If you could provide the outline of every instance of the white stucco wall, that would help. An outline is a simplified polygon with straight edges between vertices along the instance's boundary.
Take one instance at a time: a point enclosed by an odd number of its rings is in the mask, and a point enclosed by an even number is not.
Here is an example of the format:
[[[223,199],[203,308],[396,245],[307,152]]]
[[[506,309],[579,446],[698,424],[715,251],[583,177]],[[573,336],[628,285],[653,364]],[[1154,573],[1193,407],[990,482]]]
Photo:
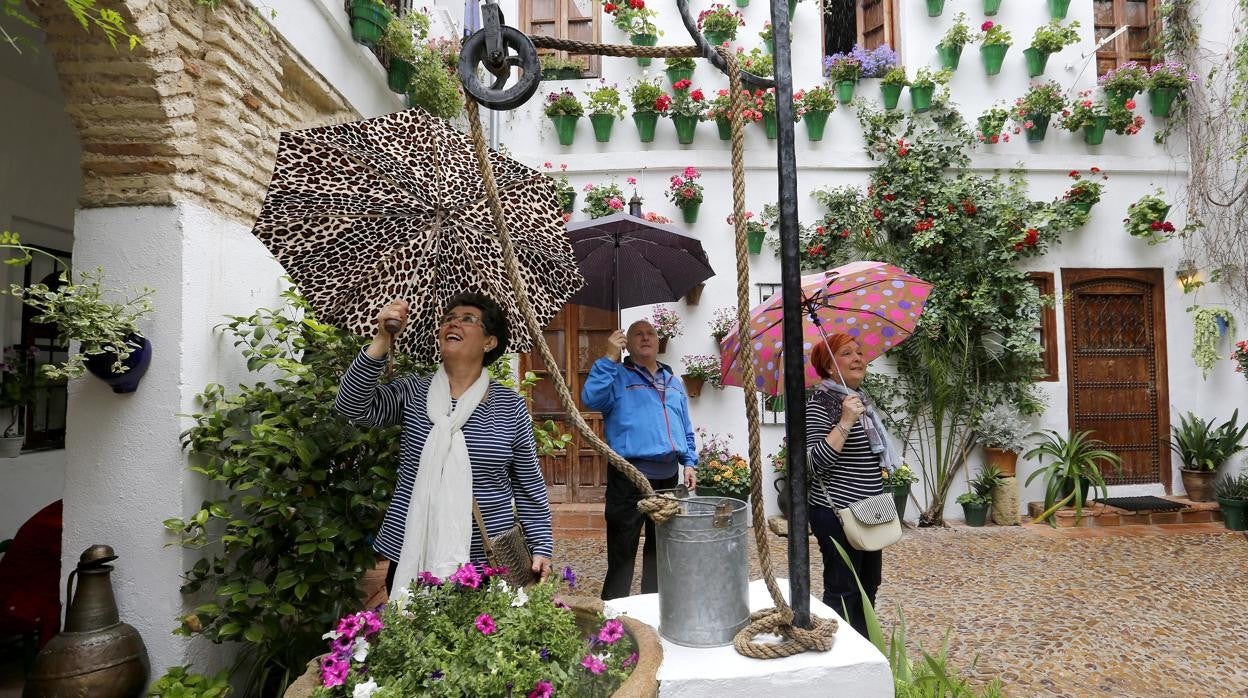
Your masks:
[[[103,267],[113,288],[129,290],[144,284],[154,289],[154,312],[139,328],[153,344],[152,364],[137,392],[120,396],[91,375],[71,382],[68,422],[63,569],[71,569],[84,548],[97,542],[113,545],[120,557],[112,578],[123,619],[135,626],[146,640],[155,677],[170,666],[195,661],[202,671],[224,660],[220,650],[169,635],[184,609],[180,576],[202,553],[166,545],[174,541],[161,525],[162,520],[191,513],[207,495],[205,479],[188,470],[178,436],[191,422],[178,415],[196,412],[195,396],[209,381],[230,385],[248,380],[245,364],[229,341],[213,330],[229,314],[243,314],[279,303],[281,270],[246,227],[191,204],[169,207],[132,207],[83,210],[77,215],[75,257],[78,264]]]
[[[1174,203],[1170,219],[1182,223],[1185,170],[1181,132],[1166,147],[1152,142],[1157,120],[1147,113],[1147,98],[1140,94],[1138,111],[1148,121],[1143,132],[1133,137],[1108,134],[1102,146],[1086,146],[1080,136],[1051,127],[1045,142],[1029,145],[1021,135],[1008,142],[975,150],[971,167],[983,174],[1025,167],[1033,198],[1055,199],[1069,186],[1068,171],[1098,166],[1111,175],[1101,202],[1093,209],[1090,221],[1042,258],[1030,260],[1027,269],[1054,272],[1060,295],[1061,268],[1162,268],[1166,282],[1167,346],[1172,422],[1183,410],[1225,419],[1235,407],[1248,404],[1248,387],[1226,359],[1204,381],[1190,359],[1192,329],[1186,306],[1222,302],[1216,285],[1185,297],[1173,274],[1183,250],[1175,243],[1151,247],[1129,236],[1120,225],[1128,204],[1159,186]],[[680,356],[716,352],[707,324],[716,308],[736,301],[732,228],[724,221],[732,207],[728,142],[719,141],[714,123],[700,123],[694,145],[679,146],[669,120],[660,122],[654,143],[640,144],[630,117],[616,123],[611,143],[595,143],[588,119],[580,120],[574,146],[560,146],[537,98],[520,109],[501,115],[502,140],[513,156],[533,166],[566,163],[574,187],[637,177],[646,208],[680,221],[679,211],[662,197],[667,178],[691,164],[702,170],[706,196],[697,224],[682,226],[702,241],[718,274],[709,282],[699,307],[674,304],[686,320],[686,335],[672,340],[664,360],[680,369]],[[1005,3],[995,21],[1013,31],[1014,42],[999,76],[985,76],[976,46],[967,46],[951,85],[952,99],[969,121],[1000,100],[1011,102],[1029,86],[1022,53],[1036,27],[1049,20],[1044,3]],[[861,130],[851,109],[843,107],[831,116],[823,142],[810,143],[801,123],[796,129],[799,193],[844,184],[864,185],[874,165],[863,153]],[[934,47],[962,6],[951,5],[940,18],[929,18],[922,3],[897,2],[901,61],[912,73],[920,66],[940,67]],[[1083,42],[1052,57],[1044,79],[1055,79],[1073,93],[1095,87],[1091,4],[1074,3],[1067,20],[1080,20]],[[749,126],[746,133],[747,209],[755,211],[778,198],[774,141],[767,141],[760,126]],[[746,428],[741,389],[730,388],[720,392],[708,389],[692,403],[695,423],[733,436],[735,445],[744,453]],[[821,35],[814,4],[801,3],[794,18],[794,89],[809,88],[821,82]],[[1040,385],[1050,397],[1048,410],[1035,427],[1067,432],[1063,315],[1059,306],[1057,318],[1061,381]],[[664,88],[670,90],[658,59],[646,70],[631,59],[603,58],[604,79],[622,88],[640,76],[661,76]],[[747,21],[736,44],[749,48],[762,45],[756,34],[770,14],[767,4],[756,1],[742,11]],[[751,259],[751,283],[779,282],[779,263],[769,247]],[[688,44],[674,9],[661,9],[662,44]],[[725,77],[700,60],[692,84],[709,94],[728,85]],[[1229,10],[1212,1],[1200,21],[1222,33],[1209,46],[1224,40]],[[582,80],[543,84],[538,96],[567,87],[581,95],[598,81]],[[775,451],[784,433],[781,426],[762,427],[763,454]],[[821,213],[811,197],[798,194],[799,218],[813,222]],[[1150,486],[1114,487],[1110,494],[1163,493],[1160,483]],[[878,80],[863,80],[856,96],[878,102]],[[946,508],[952,518],[962,517],[953,497],[967,488],[961,475]],[[1041,480],[1023,490],[1021,503],[1044,498]],[[627,43],[627,38],[605,21],[602,41]],[[622,325],[649,314],[647,307],[624,310]],[[1019,467],[1020,483],[1037,465],[1023,461]],[[983,20],[978,10],[967,13],[974,28]],[[1183,492],[1175,465],[1172,491]],[[981,460],[977,449],[970,461],[972,475]],[[1228,467],[1232,472],[1244,466],[1242,455]],[[574,220],[584,219],[579,198]],[[757,304],[757,292],[751,289],[751,305]],[[775,512],[774,494],[767,506]],[[1229,337],[1222,347],[1229,356]]]

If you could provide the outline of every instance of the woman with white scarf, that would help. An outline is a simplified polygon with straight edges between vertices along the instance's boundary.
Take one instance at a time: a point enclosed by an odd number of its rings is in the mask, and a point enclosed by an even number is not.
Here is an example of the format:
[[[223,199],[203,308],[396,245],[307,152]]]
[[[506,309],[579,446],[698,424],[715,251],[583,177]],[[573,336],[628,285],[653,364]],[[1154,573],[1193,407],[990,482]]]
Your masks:
[[[398,299],[379,311],[374,339],[357,357],[342,378],[335,409],[358,424],[374,426],[402,425],[398,478],[382,527],[374,542],[375,550],[390,560],[387,589],[404,588],[425,571],[443,579],[466,562],[487,562],[472,508],[474,495],[490,538],[508,531],[518,516],[533,557],[533,571],[544,579],[550,571],[553,546],[551,515],[545,484],[538,464],[531,417],[521,395],[491,380],[486,368],[505,353],[508,337],[506,318],[495,301],[477,293],[462,293],[449,300],[437,331],[442,362],[433,376],[407,376],[379,384],[394,337],[382,328],[389,319],[407,326],[409,303]]]
[[[848,543],[836,511],[882,491],[882,470],[894,470],[901,463],[869,398],[861,388],[866,372],[866,362],[857,341],[847,334],[832,334],[813,348],[809,361],[822,380],[808,402],[806,416],[806,445],[809,452],[810,476],[808,494],[810,524],[820,546],[824,569],[823,603],[844,616],[861,635],[868,635],[855,573],[873,604],[881,581],[882,561],[881,551],[858,551]],[[847,552],[853,568],[848,567],[832,543],[833,539]]]

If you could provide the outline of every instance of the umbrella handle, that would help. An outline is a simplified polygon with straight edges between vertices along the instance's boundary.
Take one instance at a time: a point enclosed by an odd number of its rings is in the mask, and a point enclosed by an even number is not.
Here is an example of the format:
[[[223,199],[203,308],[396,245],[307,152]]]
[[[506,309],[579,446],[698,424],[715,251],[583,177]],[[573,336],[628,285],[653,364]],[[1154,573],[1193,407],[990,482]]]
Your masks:
[[[401,322],[393,318],[383,321],[383,328],[390,336],[390,351],[387,352],[387,358],[386,375],[387,381],[393,377],[395,365],[394,358],[394,345],[395,337],[402,328]]]

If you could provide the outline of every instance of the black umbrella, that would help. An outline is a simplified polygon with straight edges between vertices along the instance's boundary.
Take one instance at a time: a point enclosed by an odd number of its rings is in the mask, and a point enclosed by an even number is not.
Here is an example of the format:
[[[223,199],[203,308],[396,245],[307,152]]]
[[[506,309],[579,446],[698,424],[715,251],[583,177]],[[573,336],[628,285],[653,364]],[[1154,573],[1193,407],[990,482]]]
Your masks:
[[[700,241],[685,234],[675,226],[653,223],[626,213],[618,213],[588,221],[568,224],[567,230],[574,254],[586,285],[571,298],[569,302],[610,310],[674,301],[715,274]]]

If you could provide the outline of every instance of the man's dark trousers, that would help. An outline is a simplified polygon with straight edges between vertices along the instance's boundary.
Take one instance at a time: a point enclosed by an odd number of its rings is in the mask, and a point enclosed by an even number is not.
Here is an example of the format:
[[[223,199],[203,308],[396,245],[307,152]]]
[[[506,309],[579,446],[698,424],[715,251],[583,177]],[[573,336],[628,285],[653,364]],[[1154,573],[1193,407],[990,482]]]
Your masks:
[[[645,533],[641,587],[641,593],[657,593],[656,543],[654,523],[636,508],[642,495],[628,478],[612,466],[608,466],[608,472],[604,511],[607,527],[607,549],[608,565],[601,595],[602,600],[630,596],[638,542],[644,519]],[[654,490],[672,489],[677,485],[680,466],[676,464],[677,474],[663,479],[648,479]]]

